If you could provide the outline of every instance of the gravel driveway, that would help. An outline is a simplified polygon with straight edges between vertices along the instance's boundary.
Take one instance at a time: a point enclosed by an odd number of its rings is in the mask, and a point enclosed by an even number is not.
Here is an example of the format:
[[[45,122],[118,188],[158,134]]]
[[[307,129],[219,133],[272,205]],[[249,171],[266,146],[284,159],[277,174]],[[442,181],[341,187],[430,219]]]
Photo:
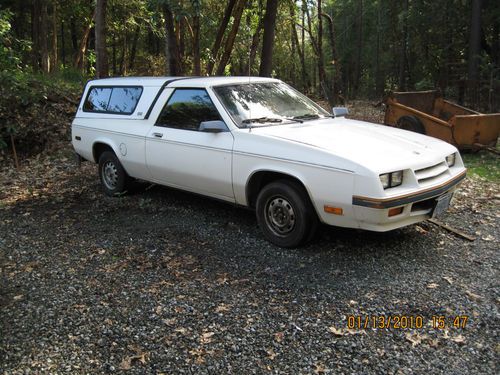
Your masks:
[[[302,249],[285,250],[272,246],[262,238],[252,211],[162,187],[142,185],[133,194],[111,199],[100,193],[94,165],[75,169],[69,158],[41,159],[26,162],[20,174],[5,167],[0,174],[0,240],[1,290],[0,373],[88,373],[241,374],[264,373],[303,374],[325,373],[338,374],[439,374],[498,374],[499,344],[498,226],[499,222],[497,186],[469,179],[464,184],[454,206],[443,221],[476,237],[476,241],[467,241],[428,222],[383,234],[323,227],[313,243]],[[399,316],[422,319],[423,328],[371,328],[373,318],[386,322]],[[445,317],[443,330],[431,325],[441,317]],[[465,327],[453,327],[455,316]],[[351,326],[367,321],[368,327]]]

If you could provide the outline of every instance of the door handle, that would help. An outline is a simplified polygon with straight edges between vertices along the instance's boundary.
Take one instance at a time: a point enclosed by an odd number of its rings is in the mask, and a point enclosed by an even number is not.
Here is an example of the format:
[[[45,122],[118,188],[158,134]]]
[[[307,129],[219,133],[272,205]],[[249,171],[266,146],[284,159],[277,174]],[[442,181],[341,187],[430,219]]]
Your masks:
[[[163,133],[154,132],[153,135],[153,136],[157,138],[161,138],[163,137]]]

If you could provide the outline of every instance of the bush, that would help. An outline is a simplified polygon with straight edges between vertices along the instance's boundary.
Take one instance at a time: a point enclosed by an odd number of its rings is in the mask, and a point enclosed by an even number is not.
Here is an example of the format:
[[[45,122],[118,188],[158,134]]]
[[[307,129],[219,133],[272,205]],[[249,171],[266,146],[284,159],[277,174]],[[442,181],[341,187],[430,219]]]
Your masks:
[[[23,66],[20,56],[16,51],[22,51],[29,47],[28,43],[16,39],[12,36],[10,22],[11,12],[3,10],[0,14],[0,150],[6,148],[10,142],[10,138],[13,134],[20,153],[34,153],[42,150],[49,141],[65,139],[69,128],[69,123],[75,111],[79,95],[85,79],[81,74],[70,69],[64,69],[56,75],[45,76],[40,74],[35,74],[30,68]]]

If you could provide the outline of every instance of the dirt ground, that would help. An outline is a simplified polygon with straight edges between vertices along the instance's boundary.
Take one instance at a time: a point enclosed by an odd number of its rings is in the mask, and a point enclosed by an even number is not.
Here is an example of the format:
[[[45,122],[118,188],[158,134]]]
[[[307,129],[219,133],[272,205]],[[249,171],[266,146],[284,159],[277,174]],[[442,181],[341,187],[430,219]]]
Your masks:
[[[363,373],[388,374],[489,374],[498,373],[499,343],[499,237],[498,184],[468,177],[443,221],[476,238],[471,242],[428,222],[385,233],[379,233],[324,227],[309,246],[293,250],[280,249],[263,240],[253,212],[191,194],[142,183],[133,193],[115,199],[101,193],[95,166],[86,162],[79,170],[74,164],[67,144],[60,151],[23,160],[20,172],[5,163],[0,170],[0,372],[4,374],[49,373],[113,373],[216,374],[227,373],[340,374]],[[421,327],[397,327],[403,320],[423,323]]]

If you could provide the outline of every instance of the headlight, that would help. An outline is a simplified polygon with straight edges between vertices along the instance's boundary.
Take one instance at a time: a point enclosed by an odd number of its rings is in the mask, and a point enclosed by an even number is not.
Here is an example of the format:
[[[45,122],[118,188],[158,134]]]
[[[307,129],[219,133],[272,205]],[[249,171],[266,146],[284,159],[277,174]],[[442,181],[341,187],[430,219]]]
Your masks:
[[[395,171],[397,172],[393,172],[379,175],[380,180],[384,189],[385,189],[398,186],[402,184],[403,178],[403,171]]]
[[[448,166],[451,167],[455,165],[456,155],[454,152],[453,154],[449,155],[446,157],[446,161]]]

